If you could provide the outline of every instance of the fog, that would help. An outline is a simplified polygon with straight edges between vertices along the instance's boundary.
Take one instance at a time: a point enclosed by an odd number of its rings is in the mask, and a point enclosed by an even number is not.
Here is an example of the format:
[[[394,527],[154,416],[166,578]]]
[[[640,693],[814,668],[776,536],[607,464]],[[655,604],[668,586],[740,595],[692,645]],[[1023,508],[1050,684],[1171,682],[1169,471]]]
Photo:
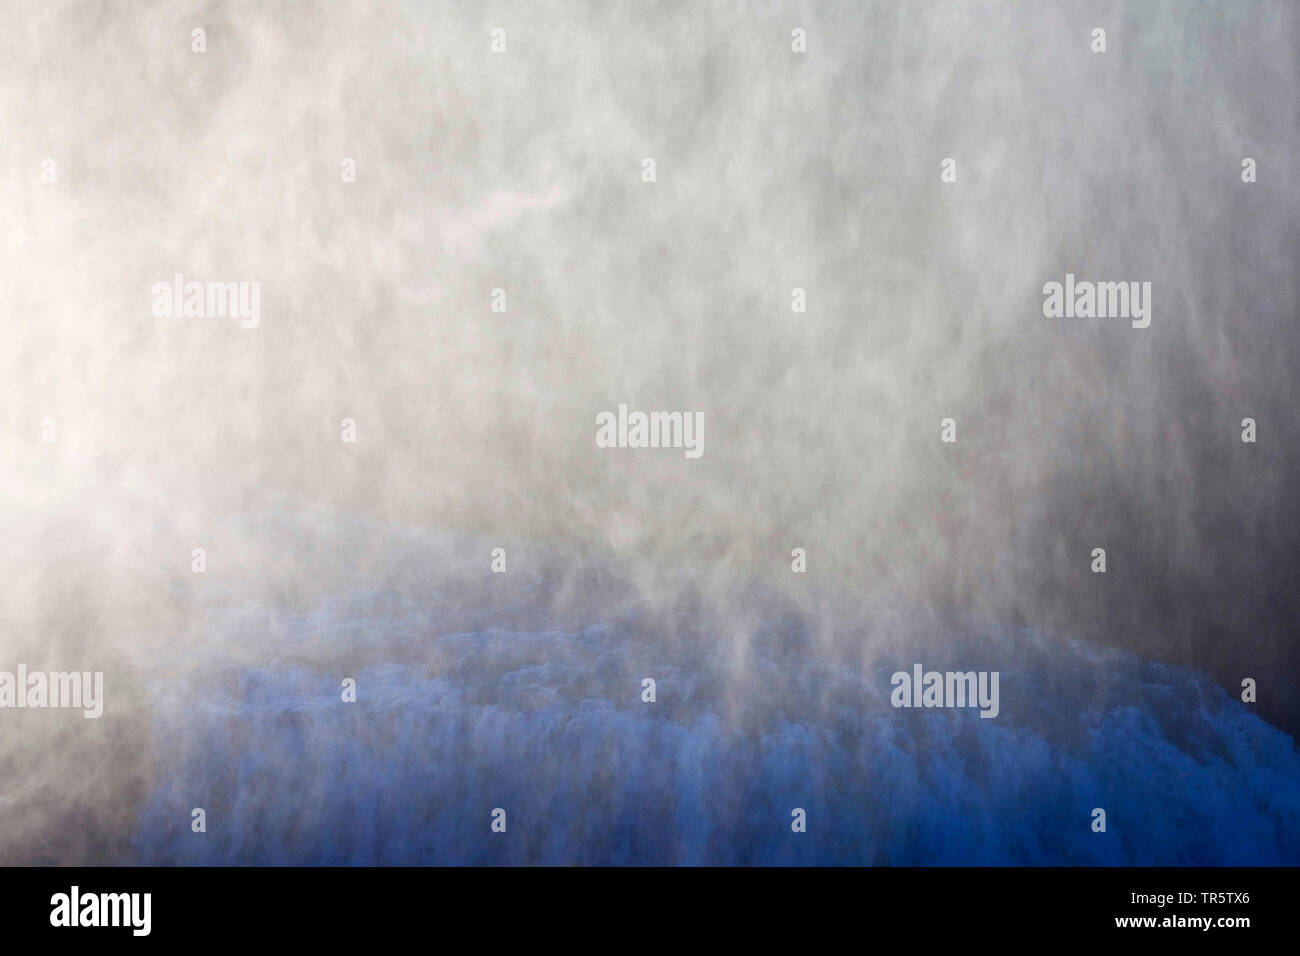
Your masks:
[[[106,714],[0,710],[0,863],[171,861],[495,861],[481,850],[340,850],[347,810],[301,811],[283,854],[250,851],[230,830],[186,849],[190,808],[214,804],[241,821],[275,800],[244,776],[243,811],[214,782],[246,753],[325,788],[318,769],[393,747],[418,770],[363,766],[377,801],[428,786],[452,802],[492,788],[527,793],[518,765],[439,790],[420,773],[508,739],[557,787],[572,752],[632,716],[645,675],[660,680],[659,725],[639,738],[651,754],[674,725],[699,745],[666,759],[676,776],[797,780],[822,760],[762,762],[772,722],[852,723],[886,699],[889,672],[918,660],[1015,672],[1043,656],[1076,673],[1068,718],[1033,718],[1004,681],[1004,713],[1061,747],[1089,708],[1175,709],[1112,675],[1153,662],[1214,701],[1207,748],[1240,722],[1288,780],[1300,721],[1296,372],[1300,343],[1300,189],[1291,170],[1300,148],[1300,11],[1291,3],[333,3],[51,3],[10,9],[0,43],[0,667],[105,672]],[[504,860],[813,861],[835,856],[833,846],[787,858],[736,822],[742,849],[711,846],[699,813],[637,790],[608,811],[614,829],[641,817],[684,832],[682,849],[594,850],[599,841],[524,845]],[[1044,318],[1043,285],[1065,277],[1152,283],[1151,321]],[[702,413],[704,453],[596,446],[596,416],[619,407]],[[260,283],[260,321],[155,316],[153,286],[187,280]],[[439,707],[501,708],[508,728],[432,722],[427,750],[398,743],[403,708]],[[1116,862],[1063,836],[1055,850],[950,852],[950,859]],[[301,746],[258,733],[259,705],[307,700]],[[579,713],[597,696],[615,710],[575,726],[528,701],[572,680]],[[878,835],[841,855],[863,863],[913,858],[919,844]],[[1003,740],[981,720],[974,730],[992,754],[1026,753]],[[589,800],[627,792],[593,770]],[[877,799],[927,792],[884,777]],[[356,714],[337,699],[345,676],[358,678]],[[1245,676],[1260,686],[1249,716],[1237,699]],[[732,772],[697,768],[713,746]],[[1239,768],[1246,793],[1277,788]],[[792,549],[806,549],[807,573],[791,573]],[[1257,420],[1258,442],[1241,442],[1243,418]],[[489,571],[495,547],[506,549],[507,573]],[[366,723],[366,693],[388,702]]]

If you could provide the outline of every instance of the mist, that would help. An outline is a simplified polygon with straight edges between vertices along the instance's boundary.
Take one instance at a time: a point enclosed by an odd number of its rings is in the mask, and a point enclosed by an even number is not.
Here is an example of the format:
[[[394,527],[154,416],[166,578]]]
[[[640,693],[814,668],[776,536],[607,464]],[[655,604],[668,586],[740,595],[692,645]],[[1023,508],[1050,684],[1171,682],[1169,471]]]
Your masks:
[[[1300,530],[1295,357],[1300,354],[1300,190],[1290,170],[1300,149],[1300,9],[1278,3],[337,3],[49,3],[11,11],[0,39],[0,575],[0,669],[104,671],[106,714],[0,711],[0,862],[1296,862],[1296,768]],[[1065,823],[1109,793],[1134,809],[1165,799],[1123,783],[1152,747],[1199,794],[1234,786],[1235,828],[1203,839],[1156,829],[1121,849],[1084,845]],[[889,673],[916,663],[1003,671],[1003,716],[905,714],[888,708]],[[1079,279],[1151,283],[1150,321],[1044,317],[1044,284]],[[597,416],[620,407],[702,415],[704,452],[598,446]],[[259,284],[259,321],[155,314],[153,289],[174,278]],[[770,842],[798,799],[856,836],[789,849]],[[509,849],[482,847],[495,806],[522,807]],[[1206,796],[1190,816],[1212,831],[1229,811]],[[215,820],[206,843],[189,839],[192,807]],[[659,682],[653,711],[639,699],[643,677]],[[343,678],[357,679],[357,704],[338,700]],[[1242,679],[1258,681],[1258,703],[1240,702]],[[1019,784],[989,780],[1001,760]],[[946,843],[930,829],[957,816]]]

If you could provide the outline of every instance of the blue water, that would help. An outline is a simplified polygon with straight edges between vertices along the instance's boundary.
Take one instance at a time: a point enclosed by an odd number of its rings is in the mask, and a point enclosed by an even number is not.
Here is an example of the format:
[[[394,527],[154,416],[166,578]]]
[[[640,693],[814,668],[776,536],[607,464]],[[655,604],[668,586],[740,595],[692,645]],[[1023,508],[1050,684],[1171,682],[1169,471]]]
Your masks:
[[[953,650],[953,664],[1001,670],[1001,715],[982,720],[975,710],[896,710],[889,705],[889,674],[913,662],[896,656],[859,665],[822,662],[802,651],[737,652],[722,641],[681,645],[631,639],[615,624],[572,632],[485,631],[431,635],[423,609],[399,605],[373,616],[373,599],[342,597],[289,627],[294,639],[263,663],[195,669],[186,682],[158,685],[155,734],[160,784],[146,806],[135,839],[137,862],[207,864],[908,864],[1254,865],[1300,863],[1300,759],[1293,740],[1199,674],[1087,645],[1016,631],[978,652]],[[358,702],[339,700],[344,675],[358,679]],[[657,703],[641,702],[641,677],[657,679]],[[189,830],[193,807],[207,810],[207,833]],[[807,833],[791,832],[792,809],[806,810]],[[506,810],[506,833],[490,831],[493,809]],[[1093,833],[1091,810],[1106,810],[1107,832]],[[330,664],[303,664],[306,649]]]

